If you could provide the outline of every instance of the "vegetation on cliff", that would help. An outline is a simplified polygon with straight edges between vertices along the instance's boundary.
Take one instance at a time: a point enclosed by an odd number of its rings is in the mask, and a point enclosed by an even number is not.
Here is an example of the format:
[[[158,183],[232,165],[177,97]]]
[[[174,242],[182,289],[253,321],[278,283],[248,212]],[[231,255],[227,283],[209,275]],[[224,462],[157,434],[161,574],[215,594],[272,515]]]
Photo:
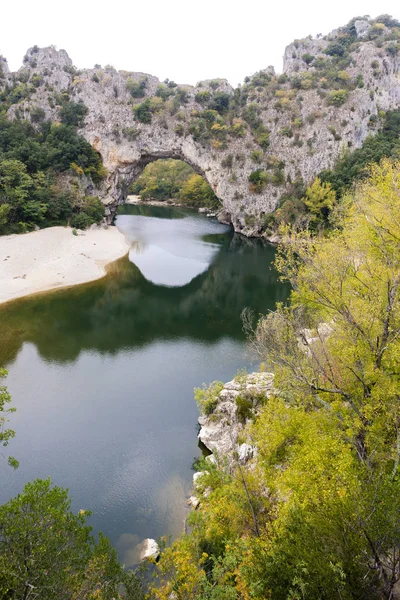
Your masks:
[[[259,417],[247,424],[247,440],[257,448],[257,458],[250,468],[217,469],[212,463],[203,460],[200,490],[201,509],[190,514],[192,531],[163,552],[159,566],[160,587],[153,589],[154,597],[163,600],[175,594],[177,598],[250,599],[374,599],[395,598],[400,577],[399,399],[400,265],[400,164],[385,160],[370,171],[370,179],[358,185],[353,197],[346,200],[339,227],[327,238],[286,232],[277,265],[293,287],[290,306],[282,305],[259,321],[251,341],[256,351],[274,370],[277,393],[261,407]]]
[[[302,181],[293,184],[291,191],[282,197],[282,205],[277,210],[266,217],[265,224],[267,229],[273,230],[283,224],[290,224],[302,229],[324,227],[330,227],[330,214],[335,205],[342,200],[356,182],[368,176],[370,165],[379,163],[383,157],[394,159],[400,157],[400,109],[380,114],[381,126],[377,133],[369,135],[360,148],[353,151],[346,150],[331,170],[323,170],[310,186],[306,189]]]
[[[18,118],[10,122],[4,114],[8,106],[7,98],[16,90],[12,88],[3,94],[3,100],[0,104],[0,233],[27,231],[36,226],[40,227],[70,222],[74,226],[84,228],[91,224],[100,222],[104,214],[104,208],[99,199],[88,194],[86,190],[93,189],[93,183],[98,183],[105,173],[100,156],[84,138],[77,133],[77,127],[80,126],[87,110],[84,105],[71,102],[65,98],[60,99],[60,116],[61,122],[53,123],[44,120],[44,112],[39,110],[31,113],[31,122]]]

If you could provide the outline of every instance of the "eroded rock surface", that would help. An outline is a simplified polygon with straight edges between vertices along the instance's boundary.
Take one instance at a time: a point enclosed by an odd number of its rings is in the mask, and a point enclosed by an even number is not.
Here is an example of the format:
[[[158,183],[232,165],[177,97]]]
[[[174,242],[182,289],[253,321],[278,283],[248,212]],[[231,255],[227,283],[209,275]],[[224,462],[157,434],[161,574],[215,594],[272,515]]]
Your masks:
[[[256,415],[260,404],[260,399],[269,397],[273,391],[273,385],[274,377],[272,373],[255,372],[249,375],[235,379],[225,384],[219,395],[219,401],[213,413],[208,416],[200,416],[198,420],[201,426],[198,438],[213,454],[212,462],[228,460],[228,463],[236,459],[235,453],[240,463],[244,464],[255,455],[255,448],[246,443],[239,444],[240,434],[244,428],[246,421],[238,410],[238,396],[252,401],[251,413]],[[201,478],[201,474],[194,474],[195,483]]]
[[[333,60],[330,48],[344,34],[340,29],[327,36],[298,40],[286,48],[282,76],[276,76],[270,68],[255,75],[240,89],[235,90],[224,80],[201,81],[197,86],[176,86],[169,81],[162,85],[156,77],[136,72],[119,71],[109,66],[77,71],[65,50],[32,47],[26,54],[23,67],[16,73],[9,73],[6,59],[0,59],[0,91],[22,81],[31,86],[30,93],[9,108],[8,117],[31,119],[32,108],[42,108],[47,118],[57,122],[59,115],[58,94],[67,94],[70,100],[84,103],[89,109],[81,133],[101,155],[108,172],[107,178],[97,191],[106,206],[110,220],[119,203],[124,202],[130,182],[136,178],[148,163],[159,158],[183,159],[207,180],[221,201],[220,220],[233,224],[235,230],[250,236],[262,234],[269,213],[279,205],[282,195],[289,192],[296,181],[308,184],[321,170],[331,167],[342,152],[360,147],[367,136],[377,130],[383,112],[400,106],[399,51],[390,30],[385,25],[361,19],[354,23],[356,34],[347,59],[330,82],[322,74],[321,65]],[[147,100],[152,102],[151,123],[140,122],[132,107]],[[258,191],[249,182],[249,176],[259,168],[268,171],[268,182]],[[329,102],[330,90],[348,86],[345,102],[335,105]],[[217,104],[228,96],[232,100],[228,113]],[[132,97],[132,81],[137,87],[146,82],[138,97]]]

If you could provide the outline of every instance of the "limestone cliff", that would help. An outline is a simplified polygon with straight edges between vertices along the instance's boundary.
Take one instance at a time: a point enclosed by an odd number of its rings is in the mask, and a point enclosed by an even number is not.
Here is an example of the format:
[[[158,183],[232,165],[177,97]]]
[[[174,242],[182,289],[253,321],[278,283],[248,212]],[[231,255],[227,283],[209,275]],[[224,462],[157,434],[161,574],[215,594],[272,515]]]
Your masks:
[[[270,67],[249,78],[241,88],[235,90],[224,80],[210,80],[199,83],[196,87],[180,86],[168,81],[162,83],[155,77],[143,73],[119,71],[110,66],[76,71],[65,50],[31,48],[26,54],[23,67],[16,73],[9,73],[6,60],[0,58],[0,91],[23,82],[29,92],[10,106],[7,117],[31,119],[37,108],[43,109],[46,118],[57,121],[60,107],[58,97],[62,94],[74,102],[83,102],[89,110],[80,132],[102,156],[108,175],[98,190],[111,218],[118,204],[124,201],[129,183],[153,160],[164,157],[183,159],[205,177],[221,201],[220,219],[233,224],[236,231],[249,235],[261,235],[267,215],[278,207],[282,197],[298,180],[308,184],[322,169],[329,168],[344,151],[360,147],[367,135],[376,131],[384,111],[400,107],[400,33],[396,23],[362,20],[354,20],[349,25],[326,36],[295,41],[285,49],[283,73],[277,77]]]

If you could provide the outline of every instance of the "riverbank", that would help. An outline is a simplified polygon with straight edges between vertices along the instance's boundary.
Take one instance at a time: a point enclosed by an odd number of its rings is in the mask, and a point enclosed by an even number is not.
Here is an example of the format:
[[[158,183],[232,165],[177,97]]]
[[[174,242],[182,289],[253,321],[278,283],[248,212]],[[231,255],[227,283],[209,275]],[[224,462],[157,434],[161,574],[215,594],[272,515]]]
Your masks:
[[[70,227],[53,227],[24,234],[0,236],[0,304],[35,293],[89,282],[104,277],[106,265],[127,254],[129,247],[122,233],[115,227],[91,229],[74,235]]]
[[[177,202],[171,199],[166,200],[162,201],[156,200],[142,200],[139,195],[128,195],[124,204],[133,205],[162,206],[176,207],[189,208],[195,210],[200,213],[204,214],[209,217],[217,217],[216,211],[208,207],[198,207],[189,205],[189,204]]]

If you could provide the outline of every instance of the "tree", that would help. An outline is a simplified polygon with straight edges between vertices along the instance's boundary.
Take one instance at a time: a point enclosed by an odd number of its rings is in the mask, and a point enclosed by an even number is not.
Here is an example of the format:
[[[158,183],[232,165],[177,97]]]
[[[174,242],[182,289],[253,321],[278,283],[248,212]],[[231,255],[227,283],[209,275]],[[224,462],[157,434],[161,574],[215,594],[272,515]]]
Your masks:
[[[204,179],[204,178],[197,174],[193,174],[183,185],[180,191],[180,199],[184,202],[196,207],[199,206],[218,207],[218,200],[211,188]]]
[[[17,410],[13,407],[7,408],[5,406],[11,402],[11,398],[5,385],[0,385],[0,446],[7,447],[9,442],[15,435],[15,431],[6,427],[8,420],[7,416]],[[18,461],[14,457],[10,456],[8,458],[8,463],[14,468],[18,468]],[[8,372],[4,369],[0,369],[0,379],[5,378]]]
[[[326,223],[329,214],[336,202],[336,193],[332,188],[331,184],[327,183],[322,183],[318,176],[307,190],[303,201],[311,216],[310,223],[313,227],[324,222]]]
[[[76,515],[71,512],[67,490],[53,486],[49,479],[35,481],[26,485],[23,492],[16,497],[0,507],[0,597],[5,598],[23,600],[38,598],[49,600],[94,599],[107,600],[118,596],[118,585],[121,580],[121,568],[117,560],[116,552],[111,546],[108,540],[101,535],[97,543],[91,535],[91,528],[86,525],[88,514],[83,509]]]
[[[335,439],[341,440],[342,450],[339,454],[349,456],[349,466],[355,477],[354,484],[344,483],[343,492],[349,502],[349,509],[341,508],[338,534],[331,537],[339,542],[339,532],[350,531],[356,540],[355,547],[363,548],[356,564],[340,562],[345,578],[356,578],[361,590],[364,580],[375,590],[370,597],[392,598],[394,585],[400,578],[400,522],[399,513],[400,416],[399,412],[400,382],[398,363],[400,352],[400,242],[400,164],[384,160],[380,166],[372,167],[370,180],[359,186],[340,223],[341,229],[329,238],[314,239],[308,234],[290,235],[282,246],[278,265],[293,287],[291,306],[279,308],[260,320],[254,342],[261,355],[275,367],[276,383],[281,399],[290,405],[313,412],[315,418],[323,414],[334,427]],[[347,476],[343,470],[340,477],[343,483]],[[333,496],[329,492],[327,505]]]
[[[249,422],[239,436],[257,448],[257,458],[250,468],[214,467],[205,460],[200,469],[205,472],[196,488],[201,507],[191,515],[191,533],[171,547],[160,560],[161,582],[155,596],[163,600],[172,595],[195,600],[238,598],[286,600],[318,599],[331,600],[395,600],[400,579],[400,259],[400,163],[385,161],[370,170],[370,180],[359,185],[353,197],[344,203],[337,229],[327,237],[284,231],[277,264],[284,277],[292,283],[291,302],[260,318],[252,339],[253,348],[275,374],[274,387],[278,391],[263,403],[253,425]],[[206,410],[214,411],[213,388],[198,397]],[[241,472],[246,485],[240,486]]]

